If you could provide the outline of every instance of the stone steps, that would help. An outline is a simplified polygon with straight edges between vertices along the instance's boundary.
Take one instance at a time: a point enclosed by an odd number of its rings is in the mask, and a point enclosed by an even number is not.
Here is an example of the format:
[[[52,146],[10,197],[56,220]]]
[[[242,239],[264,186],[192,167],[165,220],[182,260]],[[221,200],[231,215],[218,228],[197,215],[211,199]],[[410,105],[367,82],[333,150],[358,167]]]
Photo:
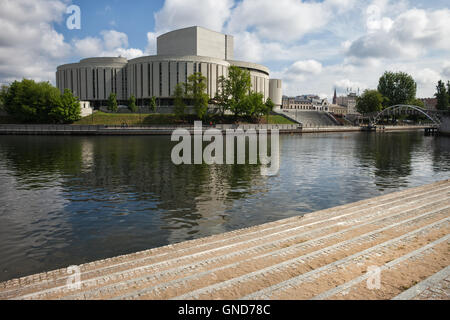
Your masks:
[[[222,234],[81,265],[81,288],[77,290],[70,289],[66,284],[70,276],[66,268],[0,283],[0,299],[241,299],[308,299],[312,298],[333,299],[367,297],[377,299],[393,298],[399,294],[402,288],[408,289],[408,281],[420,281],[449,264],[445,255],[448,245],[450,206],[450,181],[448,180],[309,214]],[[401,285],[395,290],[382,281],[383,290],[365,290],[366,270],[370,264],[380,266],[388,279],[393,279],[414,262],[420,272],[410,272]],[[423,268],[415,257],[424,255],[434,262],[433,267]]]

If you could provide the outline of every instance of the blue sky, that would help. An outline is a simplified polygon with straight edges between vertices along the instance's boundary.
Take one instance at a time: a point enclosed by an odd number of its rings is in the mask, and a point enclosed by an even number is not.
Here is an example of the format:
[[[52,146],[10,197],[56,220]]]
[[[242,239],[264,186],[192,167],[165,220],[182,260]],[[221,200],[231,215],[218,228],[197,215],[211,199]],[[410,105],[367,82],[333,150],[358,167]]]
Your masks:
[[[0,83],[7,83],[24,77],[54,82],[56,67],[61,64],[75,62],[85,57],[122,55],[130,59],[144,55],[150,55],[156,53],[156,37],[165,32],[184,27],[196,25],[233,35],[235,39],[235,59],[260,63],[270,68],[272,78],[282,78],[284,93],[290,95],[313,93],[330,98],[335,87],[342,94],[349,88],[356,89],[376,88],[379,78],[385,70],[408,72],[418,83],[418,97],[432,97],[438,80],[450,81],[450,34],[449,30],[450,12],[448,1],[440,0],[321,0],[161,0],[153,1],[135,0],[131,1],[117,0],[0,0],[0,78]],[[81,30],[69,30],[65,24],[68,17],[66,10],[73,3],[81,8]]]
[[[82,38],[99,34],[103,30],[114,29],[128,34],[128,40],[131,47],[145,48],[147,44],[147,39],[146,35],[149,30],[153,30],[155,26],[154,19],[154,13],[161,9],[164,3],[164,0],[156,1],[134,0],[130,1],[116,0],[80,0],[71,2],[81,8],[82,18],[82,26],[81,30],[68,30],[64,21],[55,25],[55,30],[63,34],[66,40],[70,42],[73,38]]]

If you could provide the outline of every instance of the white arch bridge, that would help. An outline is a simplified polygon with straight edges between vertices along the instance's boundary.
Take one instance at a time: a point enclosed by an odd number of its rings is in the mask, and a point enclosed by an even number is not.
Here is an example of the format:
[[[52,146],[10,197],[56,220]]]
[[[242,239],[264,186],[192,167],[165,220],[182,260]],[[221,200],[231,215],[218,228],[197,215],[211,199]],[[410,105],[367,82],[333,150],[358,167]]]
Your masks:
[[[435,125],[439,127],[441,123],[439,111],[435,111],[421,108],[421,107],[413,105],[405,105],[401,104],[397,105],[391,106],[387,108],[376,114],[372,117],[369,116],[371,125],[376,125],[381,119],[385,115],[394,113],[395,114],[400,114],[407,110],[413,110],[423,115],[431,121]]]

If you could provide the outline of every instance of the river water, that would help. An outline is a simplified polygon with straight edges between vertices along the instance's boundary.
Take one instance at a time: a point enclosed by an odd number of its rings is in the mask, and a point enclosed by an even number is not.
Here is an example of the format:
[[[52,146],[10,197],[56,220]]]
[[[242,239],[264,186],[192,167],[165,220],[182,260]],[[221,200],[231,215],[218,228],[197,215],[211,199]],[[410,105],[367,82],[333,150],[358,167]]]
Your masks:
[[[168,136],[65,137],[61,136],[0,136],[0,281],[78,264],[247,227],[340,205],[419,185],[450,178],[450,137],[425,137],[422,132],[393,132],[389,133],[342,133],[291,135],[280,136],[280,152],[281,162],[279,174],[273,177],[262,177],[259,165],[187,165],[175,166],[171,161],[171,150],[174,145]]]

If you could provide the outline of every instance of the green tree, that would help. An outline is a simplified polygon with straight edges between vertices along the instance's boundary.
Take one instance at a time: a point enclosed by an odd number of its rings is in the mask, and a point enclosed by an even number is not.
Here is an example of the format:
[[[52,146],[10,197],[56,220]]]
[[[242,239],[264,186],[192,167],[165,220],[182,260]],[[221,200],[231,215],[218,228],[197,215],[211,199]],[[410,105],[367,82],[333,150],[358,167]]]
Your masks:
[[[450,79],[447,83],[447,92],[449,99],[449,106],[450,104]]]
[[[118,107],[117,98],[115,93],[111,93],[109,96],[108,101],[108,110],[109,110],[113,112],[117,112],[118,111]]]
[[[206,78],[199,72],[197,72],[188,77],[188,81],[185,86],[186,86],[186,94],[187,98],[191,101],[193,105],[197,115],[199,119],[204,119],[207,113],[209,97],[206,91]]]
[[[275,106],[274,102],[270,99],[272,98],[268,98],[266,101],[265,105],[266,107],[266,111],[268,115],[271,111],[273,111],[273,110]]]
[[[244,101],[249,94],[251,87],[251,81],[250,72],[235,66],[230,66],[229,71],[228,78],[225,86],[230,98],[229,109],[233,112],[235,116],[244,115],[246,114],[246,102]]]
[[[372,112],[381,111],[382,107],[383,97],[377,90],[365,90],[361,96],[357,98],[356,108],[359,113],[364,114],[370,113]]]
[[[178,83],[175,88],[173,97],[174,99],[174,110],[175,114],[179,117],[183,117],[185,112],[185,108],[186,106],[183,99],[184,97],[184,87],[183,83]]]
[[[0,110],[4,110],[5,108],[5,100],[8,90],[8,86],[4,85],[2,85],[0,91]]]
[[[259,118],[261,115],[265,114],[266,108],[266,107],[263,101],[263,96],[261,93],[251,92],[251,93],[245,96],[240,103],[240,113],[242,116],[249,117],[254,118],[252,119]]]
[[[230,94],[230,89],[231,85],[229,80],[223,76],[218,77],[218,86],[219,90],[214,99],[219,107],[219,111],[222,117],[224,116],[225,112],[231,108],[230,101],[231,103]]]
[[[425,109],[425,105],[423,101],[419,99],[417,99],[417,98],[409,102],[410,105],[418,106],[419,107]]]
[[[390,72],[386,71],[379,79],[378,90],[384,97],[383,105],[385,108],[393,105],[402,104],[407,104],[414,100],[416,96],[417,85],[413,78],[406,73],[402,72]]]
[[[449,105],[449,94],[446,89],[445,85],[443,81],[439,80],[439,81],[436,87],[437,92],[436,90],[435,96],[437,99],[437,103],[436,108],[439,110],[447,110],[447,109]]]
[[[156,98],[157,97],[153,96],[152,97],[150,100],[150,109],[154,114],[156,111],[157,106],[156,102]]]
[[[128,107],[130,111],[134,113],[137,112],[138,109],[136,105],[136,99],[134,95],[131,95],[128,102]]]
[[[61,94],[59,90],[47,82],[43,82],[37,83],[32,80],[24,79],[20,82],[15,80],[9,87],[3,98],[5,106],[5,111],[18,121],[22,122],[51,123],[53,118],[50,115],[51,110],[61,105]]]
[[[49,116],[53,123],[73,123],[81,118],[81,107],[78,98],[73,96],[72,91],[68,89],[65,89],[63,95],[61,96],[59,105],[54,106],[49,112]]]

